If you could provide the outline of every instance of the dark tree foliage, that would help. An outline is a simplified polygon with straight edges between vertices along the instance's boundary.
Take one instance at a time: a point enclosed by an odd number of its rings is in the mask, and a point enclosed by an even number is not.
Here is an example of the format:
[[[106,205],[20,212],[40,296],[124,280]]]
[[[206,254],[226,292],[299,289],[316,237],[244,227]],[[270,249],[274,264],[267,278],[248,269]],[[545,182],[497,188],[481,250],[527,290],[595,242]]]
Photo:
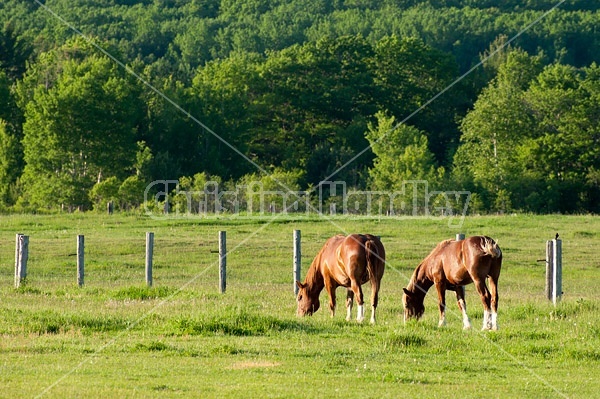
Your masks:
[[[0,123],[3,142],[0,146],[0,204],[27,206],[27,197],[46,201],[52,190],[40,183],[27,187],[35,173],[48,173],[57,188],[78,193],[76,206],[87,204],[90,186],[107,180],[130,198],[123,202],[131,205],[131,188],[151,180],[217,176],[228,182],[247,181],[259,168],[299,179],[293,183],[305,188],[329,177],[366,190],[371,176],[393,176],[395,154],[402,154],[403,165],[410,165],[413,159],[426,159],[427,171],[406,172],[405,176],[434,176],[438,186],[445,181],[456,189],[469,188],[479,195],[482,210],[497,210],[501,206],[532,211],[577,211],[597,209],[599,167],[593,160],[595,153],[584,148],[597,142],[597,65],[600,61],[600,2],[568,0],[527,30],[522,30],[557,4],[551,0],[70,0],[44,2],[61,20],[33,1],[3,0],[0,6]],[[110,154],[94,155],[96,178],[81,174],[85,187],[74,187],[59,179],[65,173],[60,153],[45,154],[43,148],[61,148],[44,135],[58,135],[68,143],[70,133],[84,139],[87,131],[108,149],[101,137],[128,131],[125,150],[114,135],[112,150],[121,161],[114,170],[107,164]],[[400,138],[374,153],[367,138],[378,119],[411,125],[392,137],[411,137],[412,149],[426,155],[419,158],[403,151]],[[480,156],[494,146],[484,140],[498,134],[509,137],[519,136],[497,144],[497,148],[519,147],[516,158],[498,156],[498,168],[491,167]],[[540,67],[513,81],[505,77],[518,69],[506,55],[518,48]],[[24,153],[52,155],[52,169],[38,162],[36,171],[21,179],[25,164]],[[107,81],[94,85],[85,77],[86,65],[96,65],[124,82],[120,92],[104,72],[94,75]],[[104,102],[95,105],[67,90],[75,86]],[[83,106],[106,114],[73,121]],[[494,113],[520,125],[488,122]],[[111,109],[110,97],[115,104],[129,104],[134,110]],[[104,132],[94,126],[110,116]],[[479,164],[490,174],[478,174],[472,165]],[[120,62],[109,60],[90,40]],[[515,179],[496,183],[498,177],[511,175]],[[548,115],[568,115],[557,123]],[[550,166],[560,161],[560,171],[553,172]],[[462,77],[483,59],[486,63]],[[72,131],[60,131],[59,126],[72,126]],[[562,65],[553,69],[541,71],[547,65]],[[62,195],[62,204],[75,196]],[[503,112],[497,112],[497,104],[506,105]],[[540,195],[544,187],[554,195]],[[522,87],[508,84],[524,80]],[[373,171],[375,165],[389,170]],[[564,102],[551,101],[562,95]],[[389,136],[378,130],[378,138]],[[139,153],[133,156],[137,140]]]
[[[29,44],[21,37],[17,33],[11,23],[6,22],[4,25],[0,34],[0,69],[4,70],[8,77],[14,80],[20,78],[25,71],[26,66],[26,62],[31,54],[32,50]]]

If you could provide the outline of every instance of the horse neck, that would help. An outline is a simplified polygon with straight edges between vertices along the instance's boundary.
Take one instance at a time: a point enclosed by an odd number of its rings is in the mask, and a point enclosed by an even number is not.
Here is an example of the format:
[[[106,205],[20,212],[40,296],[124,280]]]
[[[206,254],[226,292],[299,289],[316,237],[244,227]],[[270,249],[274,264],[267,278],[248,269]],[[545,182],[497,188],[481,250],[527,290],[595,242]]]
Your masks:
[[[307,272],[304,285],[306,283],[308,293],[314,294],[318,295],[324,287],[324,279],[322,273],[320,269],[320,256],[318,256],[313,262]]]
[[[415,270],[408,285],[407,289],[415,294],[418,298],[424,298],[429,288],[433,285],[433,281],[427,276],[426,269],[426,265],[423,261]]]

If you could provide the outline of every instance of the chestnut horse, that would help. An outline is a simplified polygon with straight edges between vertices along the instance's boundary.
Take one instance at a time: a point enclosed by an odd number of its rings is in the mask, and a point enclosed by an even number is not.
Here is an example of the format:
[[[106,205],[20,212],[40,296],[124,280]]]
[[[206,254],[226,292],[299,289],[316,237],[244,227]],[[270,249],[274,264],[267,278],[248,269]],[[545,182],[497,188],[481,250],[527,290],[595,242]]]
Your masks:
[[[381,279],[384,273],[385,259],[385,250],[379,238],[372,235],[353,234],[348,236],[337,235],[328,239],[323,247],[314,259],[307,273],[304,284],[296,280],[299,289],[297,300],[297,312],[298,316],[311,315],[320,308],[319,294],[325,286],[329,296],[329,306],[332,318],[335,313],[336,300],[335,291],[338,286],[347,287],[347,297],[346,301],[347,315],[346,320],[350,320],[354,296],[358,305],[357,321],[361,323],[364,319],[363,293],[361,285],[370,280],[371,286],[371,300],[372,310],[370,322],[375,324],[375,312],[378,302],[378,295]]]
[[[473,282],[482,300],[484,309],[483,330],[498,330],[497,315],[498,295],[497,288],[502,262],[502,253],[496,242],[489,237],[481,236],[473,236],[460,241],[446,240],[438,244],[434,250],[421,262],[415,270],[408,285],[404,290],[403,298],[404,312],[404,320],[415,317],[419,319],[424,312],[424,299],[427,292],[433,284],[437,288],[440,317],[439,326],[445,325],[445,290],[451,290],[456,292],[458,306],[462,313],[464,329],[469,329],[471,325],[466,309],[464,286]],[[486,278],[489,278],[489,291],[486,285]]]

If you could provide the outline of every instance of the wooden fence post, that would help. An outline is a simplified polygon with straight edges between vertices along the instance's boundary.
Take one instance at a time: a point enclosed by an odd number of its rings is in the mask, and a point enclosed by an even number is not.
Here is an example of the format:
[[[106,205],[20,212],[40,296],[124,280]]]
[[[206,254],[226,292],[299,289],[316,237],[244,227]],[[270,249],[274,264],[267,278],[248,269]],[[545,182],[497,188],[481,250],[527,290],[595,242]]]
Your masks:
[[[220,293],[225,293],[226,289],[226,231],[219,231],[219,283]]]
[[[465,235],[462,233],[457,233],[456,236],[456,241],[460,241],[465,239]]]
[[[20,282],[20,247],[21,249],[20,241],[20,237],[23,235],[19,233],[16,234],[15,249],[15,263],[14,280],[14,284],[15,288],[19,288]]]
[[[296,282],[301,280],[301,230],[294,230],[293,235],[293,286],[294,294],[297,295],[299,288]]]
[[[553,293],[553,271],[554,267],[553,254],[553,248],[552,241],[548,240],[546,243],[546,281],[545,290],[547,299],[551,301]]]
[[[146,253],[145,272],[145,276],[148,287],[152,287],[153,282],[152,273],[153,258],[154,236],[154,232],[146,232]]]
[[[19,288],[24,279],[26,278],[27,272],[28,249],[29,237],[22,234],[16,234],[15,262],[15,281],[14,279],[15,288]]]
[[[26,277],[27,275],[28,248],[29,242],[29,236],[23,235],[21,237],[20,260],[20,278],[22,282]]]
[[[557,238],[552,240],[547,241],[546,246],[546,296],[556,306],[562,296],[562,241]]]
[[[562,241],[559,239],[553,239],[553,258],[554,262],[553,275],[553,292],[552,301],[555,306],[560,300],[562,296]]]
[[[84,235],[78,235],[77,238],[77,282],[79,287],[82,287],[84,284],[84,251],[85,253],[84,246]]]

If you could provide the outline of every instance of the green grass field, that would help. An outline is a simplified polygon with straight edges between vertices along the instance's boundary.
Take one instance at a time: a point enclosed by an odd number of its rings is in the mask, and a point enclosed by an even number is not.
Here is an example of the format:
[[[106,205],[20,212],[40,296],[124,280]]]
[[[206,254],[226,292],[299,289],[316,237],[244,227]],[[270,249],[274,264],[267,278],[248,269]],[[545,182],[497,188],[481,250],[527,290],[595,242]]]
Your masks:
[[[447,219],[406,218],[402,219],[336,218],[332,220],[297,218],[264,219],[226,218],[157,220],[131,215],[72,214],[40,216],[0,215],[0,397],[96,398],[173,397],[229,398],[250,397],[335,397],[354,398],[445,397],[583,398],[600,397],[600,284],[600,258],[597,253],[600,237],[600,216],[512,216],[468,217],[460,228],[449,228]],[[500,285],[499,332],[480,332],[482,307],[472,285],[467,287],[467,304],[475,329],[465,332],[452,293],[448,293],[448,326],[437,328],[437,307],[433,290],[427,295],[424,319],[403,325],[401,292],[417,263],[440,241],[458,233],[490,235],[498,241],[504,255]],[[297,318],[292,278],[292,230],[302,230],[303,275],[327,237],[337,233],[363,232],[380,235],[388,253],[376,326],[344,321],[343,290],[338,288],[338,314],[332,320],[326,308],[326,293],[321,293],[322,308],[311,318]],[[544,298],[545,264],[545,242],[559,232],[563,242],[563,300],[556,308]],[[16,232],[31,236],[27,282],[17,290],[13,287]],[[217,231],[227,230],[228,251],[227,292],[218,293]],[[144,287],[145,231],[155,232],[154,288]],[[86,235],[85,287],[76,285],[76,234]]]

